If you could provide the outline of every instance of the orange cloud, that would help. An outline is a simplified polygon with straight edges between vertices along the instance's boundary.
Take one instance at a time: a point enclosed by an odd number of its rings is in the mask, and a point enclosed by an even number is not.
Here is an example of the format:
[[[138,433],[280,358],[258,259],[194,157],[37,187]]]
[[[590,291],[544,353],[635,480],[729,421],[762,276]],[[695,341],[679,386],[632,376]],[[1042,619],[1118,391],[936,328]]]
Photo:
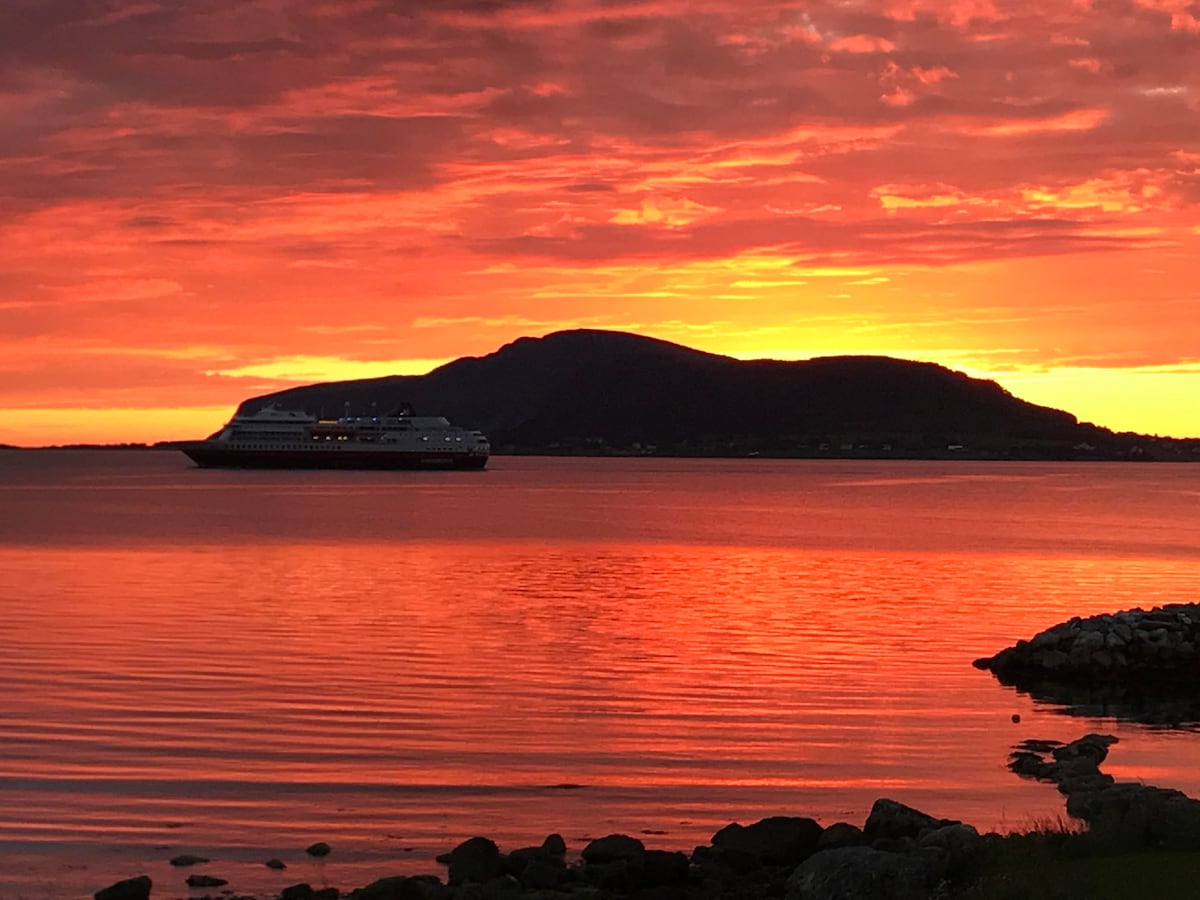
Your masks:
[[[1003,363],[1071,369],[1071,384],[1102,368],[1146,385],[1146,366],[1186,363],[1197,294],[1200,206],[1200,31],[1188,0],[1139,0],[1098,13],[1074,0],[1016,6],[984,0],[866,0],[865,4],[656,0],[475,4],[215,0],[203,8],[115,0],[100,7],[0,5],[0,112],[6,132],[0,147],[0,402],[8,408],[163,409],[182,401],[210,411],[301,376],[318,380],[487,352],[517,336],[578,324],[639,330],[738,354],[836,352],[926,353],[979,368]],[[1112,389],[1114,422],[1130,394]]]

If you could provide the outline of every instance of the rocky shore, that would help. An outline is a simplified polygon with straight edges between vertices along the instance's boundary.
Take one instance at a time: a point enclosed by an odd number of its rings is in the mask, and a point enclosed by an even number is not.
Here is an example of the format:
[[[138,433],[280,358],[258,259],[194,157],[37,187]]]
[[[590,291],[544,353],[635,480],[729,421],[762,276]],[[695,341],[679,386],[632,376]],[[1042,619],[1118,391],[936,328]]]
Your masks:
[[[1003,683],[1019,687],[1048,680],[1092,684],[1112,683],[1167,687],[1193,681],[1200,672],[1200,604],[1173,604],[1145,610],[1135,609],[1083,618],[1074,618],[1045,630],[1028,640],[1021,640],[993,656],[976,660],[974,666],[993,672]]]
[[[1112,776],[1100,771],[1099,765],[1107,756],[1109,747],[1119,741],[1114,735],[1089,734],[1068,744],[1035,740],[1024,741],[1011,754],[1009,768],[1018,775],[1054,783],[1065,797],[1067,814],[1085,823],[1092,840],[1106,849],[1120,852],[1157,849],[1200,850],[1200,801],[1179,791],[1129,782],[1116,782]]]
[[[283,889],[271,900],[690,900],[916,900],[975,896],[975,880],[1029,835],[980,834],[971,825],[935,817],[890,799],[877,800],[862,827],[841,821],[824,827],[809,817],[775,816],[746,825],[728,824],[691,852],[648,849],[638,838],[618,833],[591,841],[571,860],[563,837],[552,833],[539,845],[504,851],[485,836],[468,839],[437,859],[448,869],[444,879],[431,875],[386,877],[351,890],[297,883]],[[1017,775],[1053,783],[1066,798],[1066,813],[1087,828],[1078,835],[1069,829],[1051,837],[1074,836],[1085,843],[1070,854],[1108,855],[1200,850],[1200,801],[1178,791],[1119,781],[1099,769],[1117,737],[1090,733],[1076,741],[1026,740],[1014,747],[1007,765]],[[181,880],[194,900],[268,900],[237,892],[215,873],[194,873]],[[144,874],[96,891],[94,900],[150,900],[154,885]],[[182,869],[211,863],[203,857],[184,854],[170,858],[171,865]],[[337,852],[320,842],[306,849],[312,857]],[[179,896],[180,884],[156,896]],[[220,888],[218,893],[199,895],[197,889]]]
[[[350,891],[296,884],[281,890],[278,900],[514,900],[604,900],[608,898],[735,900],[775,897],[791,900],[835,900],[839,898],[884,898],[910,900],[928,897],[941,886],[963,876],[983,851],[986,840],[970,825],[934,817],[890,799],[877,800],[862,827],[842,822],[823,827],[812,818],[776,816],[745,825],[734,823],[717,830],[709,844],[696,847],[691,853],[649,849],[637,838],[617,833],[589,842],[570,863],[564,838],[554,833],[539,845],[504,852],[488,837],[472,837],[438,858],[448,868],[445,881],[434,876],[399,876],[384,878]],[[140,875],[95,892],[95,900],[149,900],[153,889],[150,877]],[[185,880],[189,888],[221,887],[220,900],[240,897],[219,876],[195,874]],[[210,862],[197,856],[178,856],[171,863],[188,866]]]

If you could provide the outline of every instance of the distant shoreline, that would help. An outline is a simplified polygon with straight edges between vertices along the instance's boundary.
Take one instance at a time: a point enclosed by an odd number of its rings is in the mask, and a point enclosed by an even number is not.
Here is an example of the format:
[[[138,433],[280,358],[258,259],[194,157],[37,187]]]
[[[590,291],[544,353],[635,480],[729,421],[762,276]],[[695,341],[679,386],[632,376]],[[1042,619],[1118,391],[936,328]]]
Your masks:
[[[1067,447],[1013,448],[1008,449],[963,447],[923,451],[909,449],[885,450],[874,448],[859,448],[843,450],[733,451],[697,450],[693,452],[662,452],[655,450],[604,448],[529,448],[492,450],[492,458],[514,457],[680,459],[747,460],[852,460],[877,461],[1049,462],[1092,462],[1179,463],[1200,462],[1200,440],[1159,439],[1148,449],[1124,455],[1102,453]],[[0,444],[0,451],[179,451],[180,441],[164,441],[151,444],[134,442],[111,444],[59,444],[28,447]]]

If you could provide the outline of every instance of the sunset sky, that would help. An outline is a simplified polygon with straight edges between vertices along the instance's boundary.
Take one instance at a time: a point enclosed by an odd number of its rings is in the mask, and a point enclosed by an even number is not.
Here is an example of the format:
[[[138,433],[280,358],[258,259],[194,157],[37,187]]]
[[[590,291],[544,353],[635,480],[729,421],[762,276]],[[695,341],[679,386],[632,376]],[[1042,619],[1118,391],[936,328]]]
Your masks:
[[[0,23],[0,442],[138,441],[207,435],[246,397],[298,383],[425,371],[454,357],[485,354],[516,338],[579,326],[633,331],[743,358],[869,353],[929,360],[999,381],[1017,395],[1119,430],[1200,437],[1200,3],[1195,0],[814,0],[541,0],[4,0]]]

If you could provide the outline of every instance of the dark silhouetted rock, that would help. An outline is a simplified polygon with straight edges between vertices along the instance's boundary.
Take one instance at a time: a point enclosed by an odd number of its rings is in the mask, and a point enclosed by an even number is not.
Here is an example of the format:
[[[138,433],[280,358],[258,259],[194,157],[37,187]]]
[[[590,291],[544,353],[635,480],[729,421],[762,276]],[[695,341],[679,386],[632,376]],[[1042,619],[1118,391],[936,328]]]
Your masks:
[[[277,870],[281,870],[286,868],[286,864],[281,860],[277,858],[273,858],[266,861],[264,865],[269,868]]]
[[[642,881],[644,886],[648,888],[676,886],[684,883],[688,880],[690,865],[687,855],[681,852],[661,850],[646,850],[642,867]]]
[[[713,846],[726,851],[750,854],[764,865],[797,865],[816,850],[822,831],[821,825],[809,818],[776,816],[763,819],[748,826],[733,823],[719,830],[712,838]]]
[[[1149,849],[1200,850],[1200,802],[1178,791],[1134,783],[1118,783],[1097,768],[1118,738],[1110,735],[1090,734],[1067,744],[1052,742],[1025,742],[1011,755],[1010,768],[1019,775],[1054,782],[1066,798],[1067,814],[1087,822],[1090,835],[1103,847],[1121,852]]]
[[[142,875],[132,878],[123,880],[115,883],[94,893],[94,900],[148,900],[153,882],[149,876]]]
[[[787,881],[786,900],[928,900],[932,874],[928,863],[918,856],[885,852],[867,847],[847,847],[819,851],[797,867]]]
[[[557,833],[552,833],[546,837],[542,844],[542,848],[549,852],[560,856],[564,856],[566,852],[566,845],[565,841],[561,835]]]
[[[544,846],[518,848],[504,857],[506,871],[518,879],[523,887],[533,889],[547,889],[557,887],[563,880],[567,872],[563,853],[554,852],[555,845],[552,841],[551,850]]]
[[[307,883],[298,883],[286,887],[281,891],[279,900],[313,900],[314,894],[314,889]]]
[[[449,853],[438,859],[448,864],[448,881],[452,886],[467,882],[486,883],[505,874],[505,866],[504,861],[496,844],[488,838],[476,836],[462,842]]]
[[[724,874],[742,875],[760,868],[762,864],[757,855],[750,851],[716,846],[706,846],[702,845],[695,848],[691,858],[692,864],[704,872],[720,877]]]
[[[449,889],[434,876],[392,876],[379,879],[364,887],[352,892],[349,896],[355,900],[445,900],[449,895]]]
[[[924,832],[917,841],[917,848],[921,851],[932,851],[940,874],[955,878],[968,871],[984,852],[986,844],[984,839],[973,826],[966,824],[954,824]]]
[[[863,829],[864,837],[873,844],[881,839],[917,839],[924,831],[937,829],[947,825],[961,824],[954,820],[938,819],[920,811],[893,800],[882,798],[875,801]]]
[[[1002,682],[1041,700],[1061,705],[1069,713],[1087,716],[1109,716],[1152,724],[1183,725],[1200,722],[1200,702],[1193,687],[1200,674],[1200,604],[1176,604],[1149,609],[1135,609],[1062,622],[993,655],[975,661],[975,666],[990,671]]]
[[[645,846],[641,840],[622,834],[614,834],[591,841],[583,850],[581,856],[586,863],[601,864],[633,859],[641,859],[645,853]]]
[[[186,882],[190,887],[220,887],[228,884],[228,880],[218,877],[205,874],[192,874],[187,877]]]
[[[330,854],[331,848],[329,844],[325,842],[317,842],[308,846],[305,851],[308,855],[319,858],[324,857]]]
[[[541,889],[553,889],[559,887],[567,878],[568,872],[565,866],[560,862],[556,863],[542,858],[530,860],[521,868],[519,872],[513,873],[523,887],[534,890]]]
[[[842,822],[836,822],[823,830],[818,840],[818,849],[831,849],[850,846],[861,846],[867,842],[861,829],[853,824]]]
[[[211,862],[208,858],[189,854],[181,854],[170,859],[170,865],[177,867],[184,867]]]

